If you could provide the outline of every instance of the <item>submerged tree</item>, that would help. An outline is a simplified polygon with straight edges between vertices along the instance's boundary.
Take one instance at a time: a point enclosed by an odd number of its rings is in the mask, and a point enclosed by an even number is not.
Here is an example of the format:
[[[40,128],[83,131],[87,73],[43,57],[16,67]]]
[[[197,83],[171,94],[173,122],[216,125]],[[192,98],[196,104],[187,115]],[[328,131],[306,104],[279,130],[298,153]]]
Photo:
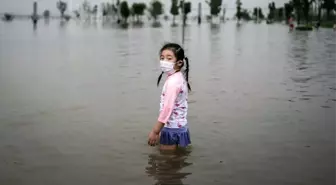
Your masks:
[[[277,14],[278,20],[282,21],[284,16],[284,8],[282,7],[278,8],[277,10],[278,16]]]
[[[188,14],[191,12],[191,2],[184,2],[184,0],[181,1],[181,5],[180,5],[182,10],[183,16],[183,22],[185,25],[185,23],[187,19]]]
[[[175,18],[178,14],[179,16],[179,13],[178,0],[170,0],[172,1],[171,4],[172,2],[170,12],[173,16],[173,24],[175,24]]]
[[[259,16],[262,20],[263,18],[264,20],[265,16],[263,13],[262,8],[259,7],[258,12],[259,12]]]
[[[210,8],[211,22],[213,17],[217,17],[219,14],[221,10],[222,2],[222,0],[209,0],[211,1],[206,1],[206,2],[209,6]]]
[[[309,13],[311,5],[313,2],[313,0],[301,0],[302,6],[302,8],[303,14],[307,25],[309,22]]]
[[[236,3],[236,10],[237,8],[236,16],[238,20],[239,23],[242,17],[242,4],[241,0],[237,0]]]
[[[336,4],[335,0],[323,0],[322,8],[326,10],[327,20],[331,20],[331,13],[333,10],[336,11]]]
[[[49,19],[50,17],[50,11],[49,10],[45,10],[43,13],[43,15],[45,19]]]
[[[264,19],[265,18],[261,8],[259,7],[255,7],[253,10],[253,15],[256,20],[259,19]]]
[[[163,7],[162,3],[158,0],[153,0],[155,1],[152,1],[150,10],[149,10],[151,15],[154,19],[155,22],[157,22],[157,19],[159,15],[163,14]]]
[[[293,7],[291,3],[285,3],[284,5],[285,15],[286,21],[288,24],[288,21],[291,16],[293,11]]]
[[[300,24],[301,20],[302,9],[302,5],[301,0],[292,0],[292,4],[296,14],[296,19],[298,24]]]
[[[144,3],[133,3],[132,7],[132,11],[137,18],[137,22],[140,23],[140,17],[144,15],[144,12],[146,8],[146,4]]]
[[[258,7],[255,7],[253,10],[253,15],[256,19],[258,16]]]
[[[91,12],[91,7],[88,1],[86,0],[85,0],[82,5],[82,8],[85,13],[87,13]]]
[[[67,3],[60,0],[60,1],[57,2],[57,8],[60,12],[61,16],[61,18],[64,18],[64,14],[67,9]]]
[[[274,20],[275,18],[276,7],[274,2],[269,3],[269,7],[268,5],[269,10],[268,19],[270,20]]]
[[[127,23],[128,18],[130,15],[130,11],[127,1],[123,1],[122,3],[121,1],[120,8],[120,13],[123,19],[124,23]]]
[[[247,21],[251,20],[251,18],[250,14],[247,9],[244,9],[241,13],[241,18]]]
[[[96,16],[98,12],[98,5],[94,5],[93,9],[92,9],[91,13]]]

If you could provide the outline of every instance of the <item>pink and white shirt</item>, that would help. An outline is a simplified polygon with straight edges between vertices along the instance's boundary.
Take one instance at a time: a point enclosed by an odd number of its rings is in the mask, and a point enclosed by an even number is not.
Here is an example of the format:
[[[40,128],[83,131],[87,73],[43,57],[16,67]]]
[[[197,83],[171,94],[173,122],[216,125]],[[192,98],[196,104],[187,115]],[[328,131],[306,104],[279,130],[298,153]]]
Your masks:
[[[183,72],[176,72],[168,76],[163,87],[163,88],[160,100],[160,114],[158,120],[160,122],[165,123],[164,127],[173,128],[179,128],[183,127],[187,125],[187,118],[188,102],[187,104],[188,96],[188,92],[187,83],[182,73]]]

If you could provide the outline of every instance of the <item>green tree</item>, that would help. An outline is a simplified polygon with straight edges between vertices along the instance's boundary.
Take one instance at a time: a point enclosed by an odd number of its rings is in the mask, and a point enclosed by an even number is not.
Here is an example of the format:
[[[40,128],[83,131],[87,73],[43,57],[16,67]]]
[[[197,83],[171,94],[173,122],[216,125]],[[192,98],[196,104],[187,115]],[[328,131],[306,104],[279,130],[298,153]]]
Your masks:
[[[284,16],[284,9],[285,8],[281,7],[277,9],[278,16],[278,20],[282,21]]]
[[[191,2],[184,2],[184,0],[182,0],[181,3],[180,7],[184,9],[182,10],[183,16],[184,25],[186,22],[188,14],[191,12]],[[183,6],[182,4],[183,2]]]
[[[255,7],[253,10],[253,14],[252,14],[256,20],[258,17],[260,19],[264,19],[265,18],[261,8],[259,7]]]
[[[149,10],[151,15],[154,19],[155,22],[157,22],[157,19],[159,15],[163,14],[163,7],[162,3],[158,0],[153,0],[155,1],[152,1],[150,10]]]
[[[331,16],[330,15],[333,10],[335,10],[336,12],[336,5],[335,0],[323,0],[322,8],[326,10],[327,20],[331,20]]]
[[[268,5],[269,10],[268,19],[270,20],[274,20],[275,19],[275,15],[276,7],[274,2],[269,3],[269,7]]]
[[[178,0],[171,0],[172,3],[171,6],[170,12],[173,16],[173,24],[175,24],[175,18],[179,13]]]
[[[67,9],[67,3],[60,0],[56,3],[58,4],[56,5],[58,10],[59,10],[61,14],[61,18],[64,18],[64,14]]]
[[[241,18],[247,21],[251,20],[251,18],[250,14],[247,9],[243,9],[243,11],[241,13]]]
[[[211,1],[207,1],[205,2],[209,5],[210,9],[211,20],[212,22],[212,17],[217,17],[221,10],[222,2],[222,0],[209,0]]]
[[[307,25],[309,22],[309,13],[311,5],[313,2],[313,0],[301,0],[303,14]]]
[[[137,18],[137,22],[139,23],[140,21],[140,17],[144,15],[144,12],[146,8],[146,4],[144,3],[133,3],[132,8],[132,10]]]
[[[323,5],[323,0],[315,0],[315,4],[317,5],[318,9],[318,13],[317,17],[318,21],[321,21],[321,17]]]
[[[263,13],[262,8],[259,7],[258,12],[259,10],[259,15],[260,19],[264,19],[265,17],[265,15]]]
[[[284,9],[285,13],[286,23],[288,23],[288,21],[291,16],[293,11],[293,7],[291,3],[285,3],[284,5]]]
[[[184,14],[187,15],[191,12],[191,2],[185,2],[184,5]]]
[[[120,13],[123,19],[124,19],[124,23],[127,23],[128,18],[130,15],[130,11],[127,1],[123,1],[122,3],[121,1],[120,8]]]
[[[300,24],[301,20],[302,8],[303,7],[301,1],[302,0],[292,0],[292,4],[296,14],[296,19],[298,24]]]
[[[258,16],[258,7],[255,7],[253,10],[253,15],[256,19]]]
[[[238,20],[238,22],[241,20],[242,16],[242,4],[241,0],[236,0],[236,7],[237,11],[236,12],[236,16]]]

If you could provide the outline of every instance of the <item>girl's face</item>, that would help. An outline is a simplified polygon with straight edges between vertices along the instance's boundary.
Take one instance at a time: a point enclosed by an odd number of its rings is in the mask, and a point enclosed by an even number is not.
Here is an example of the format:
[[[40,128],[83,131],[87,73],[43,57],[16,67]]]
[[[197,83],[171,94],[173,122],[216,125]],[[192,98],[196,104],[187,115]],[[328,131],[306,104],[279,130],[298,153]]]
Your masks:
[[[168,62],[174,63],[174,68],[175,70],[179,70],[179,68],[177,64],[176,66],[177,59],[174,53],[169,49],[166,49],[162,51],[160,56],[160,60],[164,60]]]
[[[160,56],[160,60],[164,60],[168,62],[176,63],[176,59],[175,55],[171,50],[167,49],[162,51]]]

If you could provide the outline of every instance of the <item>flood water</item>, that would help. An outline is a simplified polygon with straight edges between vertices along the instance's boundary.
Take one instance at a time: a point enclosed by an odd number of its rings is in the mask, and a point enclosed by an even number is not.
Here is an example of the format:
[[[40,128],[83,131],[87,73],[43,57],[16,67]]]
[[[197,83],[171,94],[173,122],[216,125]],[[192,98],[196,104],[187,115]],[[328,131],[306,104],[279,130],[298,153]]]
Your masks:
[[[186,150],[180,150],[173,154],[162,153],[146,145],[148,133],[158,117],[160,88],[155,87],[158,74],[158,51],[165,41],[181,41],[181,27],[172,28],[166,22],[161,29],[145,26],[141,28],[118,29],[112,25],[73,23],[62,25],[55,20],[46,25],[41,21],[35,32],[30,21],[15,21],[11,23],[0,22],[0,185],[7,185],[118,185],[182,184],[200,185],[335,185],[335,167],[336,41],[336,32],[326,29],[310,32],[289,32],[287,26],[246,23],[237,28],[233,21],[217,26],[211,26],[205,23],[199,26],[192,22],[187,28],[185,48],[189,58],[192,92],[189,98],[189,125],[191,133],[192,146]]]

